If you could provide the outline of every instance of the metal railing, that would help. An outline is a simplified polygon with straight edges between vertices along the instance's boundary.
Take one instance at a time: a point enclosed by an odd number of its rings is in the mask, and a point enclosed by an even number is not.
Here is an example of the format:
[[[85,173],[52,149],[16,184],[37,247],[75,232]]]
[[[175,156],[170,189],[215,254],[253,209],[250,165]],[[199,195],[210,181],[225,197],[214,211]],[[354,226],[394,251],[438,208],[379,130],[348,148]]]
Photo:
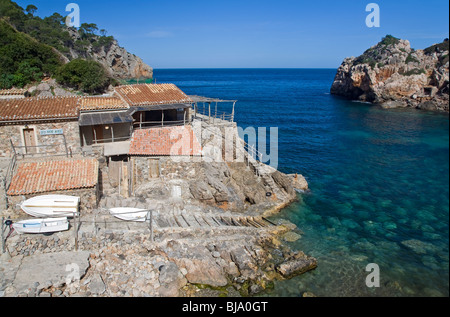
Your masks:
[[[126,136],[124,137],[119,137],[100,139],[94,139],[90,145],[96,145],[110,143],[120,142],[129,140],[132,137],[130,136]]]
[[[188,120],[182,120],[166,121],[160,120],[162,121],[155,121],[137,122],[133,123],[133,128],[134,130],[138,129],[142,129],[158,127],[177,126],[185,125],[190,123],[190,121]]]
[[[262,163],[263,158],[263,154],[256,149],[256,146],[252,145],[250,145],[237,135],[236,141],[242,146],[235,144],[236,154],[239,149],[243,152],[244,158],[247,162],[247,164],[248,168],[249,167],[251,163],[255,170],[255,175],[259,177],[260,176],[261,176],[259,171],[256,165],[259,163]],[[222,139],[226,140],[224,135],[220,135],[213,130],[209,128],[205,128],[205,130],[217,136],[222,137]]]
[[[80,211],[76,212],[57,215],[44,215],[38,218],[15,219],[13,223],[17,223],[24,220],[34,219],[39,220],[43,220],[52,218],[68,218],[67,220],[73,230],[73,234],[74,244],[75,250],[78,250],[79,240],[79,229],[82,224],[90,224],[96,226],[98,223],[94,220],[89,221],[83,220],[80,216]],[[125,212],[118,215],[129,215],[146,213],[143,223],[147,223],[146,226],[149,230],[150,234],[150,241],[154,243],[154,227],[153,222],[154,216],[153,214],[155,210],[151,209],[145,209],[145,210]],[[6,242],[9,236],[13,231],[11,225],[9,235],[5,235],[7,228],[5,217],[1,217],[1,240],[2,248],[1,252],[4,253],[6,252]],[[113,223],[124,223],[128,222],[120,219],[113,219],[109,220],[102,220],[100,223],[102,224]],[[38,234],[43,234],[47,232],[40,232],[38,233],[26,233],[31,235]],[[116,216],[110,213],[111,218]],[[95,233],[99,230],[95,229]]]
[[[232,114],[225,112],[220,111],[216,111],[212,112],[207,109],[202,109],[196,108],[194,114],[194,118],[198,119],[197,115],[200,115],[206,117],[204,118],[199,118],[205,121],[211,122],[212,120],[215,124],[215,122],[217,119],[230,122],[234,122],[234,117]]]

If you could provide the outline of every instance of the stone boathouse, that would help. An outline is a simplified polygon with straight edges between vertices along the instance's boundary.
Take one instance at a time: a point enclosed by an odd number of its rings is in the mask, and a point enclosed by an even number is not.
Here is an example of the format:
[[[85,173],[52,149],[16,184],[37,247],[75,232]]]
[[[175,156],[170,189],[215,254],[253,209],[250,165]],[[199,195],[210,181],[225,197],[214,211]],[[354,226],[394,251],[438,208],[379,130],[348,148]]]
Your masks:
[[[118,190],[129,196],[137,183],[141,183],[160,174],[160,160],[170,156],[202,156],[202,146],[192,126],[193,117],[200,117],[229,123],[234,126],[234,102],[232,115],[221,114],[221,119],[217,118],[217,103],[224,101],[194,96],[190,97],[173,84],[140,84],[115,87],[113,94],[106,96],[87,96],[0,99],[0,172],[6,207],[24,199],[45,193],[59,193],[81,195],[87,209],[95,208],[99,201],[101,193],[102,173],[108,173],[109,180],[120,185]],[[202,115],[198,108],[198,102],[208,105],[207,115]],[[216,103],[216,109],[211,111],[211,103]]]

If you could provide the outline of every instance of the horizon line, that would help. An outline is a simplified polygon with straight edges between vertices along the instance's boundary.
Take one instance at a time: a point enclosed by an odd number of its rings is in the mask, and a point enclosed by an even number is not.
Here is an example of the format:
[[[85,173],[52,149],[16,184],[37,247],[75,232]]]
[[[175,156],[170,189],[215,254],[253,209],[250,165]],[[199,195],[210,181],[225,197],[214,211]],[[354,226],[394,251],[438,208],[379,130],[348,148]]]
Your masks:
[[[336,70],[339,68],[329,67],[168,67],[160,68],[152,67],[154,71],[155,70],[168,70],[183,69],[187,70],[206,69],[217,69],[222,70],[243,69],[247,69],[251,70],[252,69],[256,70],[261,69],[279,69],[292,70],[307,69],[314,70],[312,69],[325,70]]]

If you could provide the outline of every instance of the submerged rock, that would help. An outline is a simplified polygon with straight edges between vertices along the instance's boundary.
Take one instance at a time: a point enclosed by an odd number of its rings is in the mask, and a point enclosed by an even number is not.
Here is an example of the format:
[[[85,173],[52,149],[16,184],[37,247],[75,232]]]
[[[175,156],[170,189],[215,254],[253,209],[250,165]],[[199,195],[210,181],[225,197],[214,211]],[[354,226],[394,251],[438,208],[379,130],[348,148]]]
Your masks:
[[[425,242],[415,239],[409,239],[411,240],[406,240],[401,242],[402,244],[403,245],[418,254],[425,254],[428,252],[435,252],[439,249],[437,247],[430,243]]]
[[[294,242],[300,239],[301,239],[301,235],[298,234],[294,232],[290,231],[282,235],[282,237],[285,241],[290,242]]]

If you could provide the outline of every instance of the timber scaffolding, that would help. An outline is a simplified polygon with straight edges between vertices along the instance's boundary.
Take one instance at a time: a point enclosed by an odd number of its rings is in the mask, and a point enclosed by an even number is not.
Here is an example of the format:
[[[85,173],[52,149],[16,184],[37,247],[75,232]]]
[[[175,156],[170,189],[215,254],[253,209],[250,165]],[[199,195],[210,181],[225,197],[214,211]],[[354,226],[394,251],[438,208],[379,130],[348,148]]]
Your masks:
[[[211,98],[194,95],[190,95],[189,98],[193,100],[194,114],[194,118],[206,121],[207,118],[208,123],[215,123],[217,119],[225,121],[234,122],[235,109],[235,105],[238,100],[224,100],[215,98]],[[218,103],[232,103],[232,109],[231,114],[223,111],[218,111]],[[212,103],[214,106],[213,110],[211,107]],[[199,103],[201,105],[199,108]]]

